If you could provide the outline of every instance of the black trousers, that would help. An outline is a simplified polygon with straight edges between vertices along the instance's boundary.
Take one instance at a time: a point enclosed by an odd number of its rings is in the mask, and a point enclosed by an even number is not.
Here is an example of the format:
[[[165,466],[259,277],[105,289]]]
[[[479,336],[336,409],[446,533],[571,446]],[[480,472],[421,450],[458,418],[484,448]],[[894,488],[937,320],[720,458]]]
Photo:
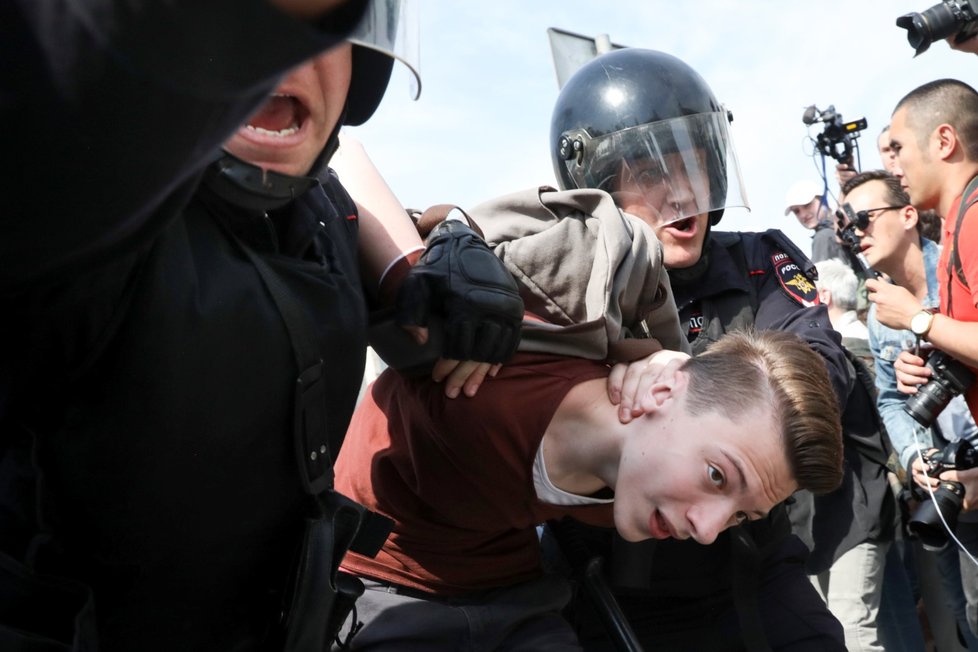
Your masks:
[[[805,573],[803,564],[808,550],[793,536],[776,557],[764,560],[758,580],[758,600],[760,617],[768,643],[774,652],[845,652],[843,629],[837,619],[830,613]],[[749,652],[743,643],[735,604],[731,591],[718,591],[698,597],[660,596],[618,593],[617,599],[645,650],[659,652]],[[594,610],[584,597],[574,598],[569,616],[577,628],[584,650],[594,652],[615,650]]]

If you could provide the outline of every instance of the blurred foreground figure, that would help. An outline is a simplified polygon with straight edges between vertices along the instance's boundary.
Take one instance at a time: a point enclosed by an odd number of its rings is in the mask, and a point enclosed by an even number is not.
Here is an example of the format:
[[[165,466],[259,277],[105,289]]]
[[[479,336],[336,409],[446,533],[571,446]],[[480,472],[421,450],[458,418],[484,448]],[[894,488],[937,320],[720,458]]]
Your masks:
[[[341,126],[368,120],[385,92],[406,15],[400,2],[266,0],[89,3],[68,8],[34,0],[6,4],[0,26],[3,52],[19,65],[3,76],[3,118],[19,123],[5,143],[6,176],[19,190],[0,220],[0,287],[7,305],[0,362],[0,534],[0,648],[36,650],[323,650],[334,604],[338,560],[349,545],[369,552],[386,533],[384,524],[332,490],[332,463],[343,439],[362,375],[367,311],[363,282],[374,295],[384,269],[421,245],[417,235],[400,242],[367,213],[361,214],[327,167]],[[484,302],[454,302],[470,320],[496,323],[503,343],[486,362],[498,362],[515,348],[523,305],[501,264]],[[436,287],[429,294],[432,304],[450,303]],[[375,237],[357,240],[361,222]]]

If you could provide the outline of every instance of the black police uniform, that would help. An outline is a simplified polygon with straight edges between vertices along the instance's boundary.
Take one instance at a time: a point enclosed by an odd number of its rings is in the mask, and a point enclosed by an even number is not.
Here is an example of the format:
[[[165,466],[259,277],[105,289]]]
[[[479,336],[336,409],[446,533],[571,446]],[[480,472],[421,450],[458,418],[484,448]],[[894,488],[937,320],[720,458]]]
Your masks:
[[[633,630],[647,650],[716,651],[758,650],[765,642],[772,649],[787,652],[845,650],[842,626],[829,612],[806,576],[807,547],[792,533],[784,508],[778,507],[769,518],[723,532],[709,547],[690,541],[667,540],[627,544],[617,538],[610,548],[588,536],[591,547],[607,556],[609,582]],[[707,243],[703,272],[685,282],[681,274],[671,274],[674,295],[694,351],[699,352],[728,331],[747,328],[788,330],[799,334],[824,356],[834,389],[839,397],[848,397],[855,386],[849,362],[824,306],[816,305],[817,296],[810,272],[811,263],[780,231],[761,233],[713,233]],[[578,602],[573,618],[577,619],[586,650],[613,650],[596,616],[585,603]],[[740,530],[749,530],[750,538],[745,540]],[[862,532],[852,535],[862,541]]]
[[[204,187],[187,200],[219,145],[275,85],[277,74],[339,41],[355,23],[364,4],[357,1],[318,30],[282,16],[265,2],[175,3],[87,3],[45,23],[53,3],[30,1],[4,7],[0,41],[19,55],[25,69],[5,79],[4,124],[16,121],[36,139],[54,135],[60,154],[28,148],[27,135],[16,135],[6,157],[19,158],[21,189],[41,188],[40,169],[52,173],[49,191],[12,197],[3,221],[1,286],[6,305],[1,372],[0,543],[0,648],[112,650],[268,650],[311,500],[300,483],[292,427],[296,363],[284,320],[242,244],[272,268],[301,308],[325,367],[328,441],[335,454],[354,406],[363,366],[366,316],[356,254],[357,218],[353,203],[333,187],[333,202],[318,182],[279,211],[237,210]],[[106,179],[107,170],[120,170],[114,156],[124,156],[132,176]],[[14,560],[53,580],[18,574]]]

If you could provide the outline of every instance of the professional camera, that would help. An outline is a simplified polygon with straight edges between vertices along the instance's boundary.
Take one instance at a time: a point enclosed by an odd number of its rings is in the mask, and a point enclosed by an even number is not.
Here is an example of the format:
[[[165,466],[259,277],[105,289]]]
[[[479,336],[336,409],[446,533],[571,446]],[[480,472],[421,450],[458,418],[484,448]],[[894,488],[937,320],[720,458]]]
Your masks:
[[[904,404],[904,410],[924,427],[931,427],[937,416],[947,405],[952,398],[968,389],[975,382],[975,374],[967,367],[944,352],[935,350],[928,358],[926,365],[932,372],[930,380],[917,388],[917,393],[910,396]]]
[[[908,31],[907,38],[911,46],[915,48],[915,57],[927,50],[933,41],[955,35],[955,42],[959,43],[972,37],[978,32],[978,0],[944,0],[942,3],[935,5],[921,13],[910,13],[896,18],[896,25]]]
[[[934,495],[934,501],[925,498],[908,524],[909,531],[918,537],[924,547],[930,550],[939,550],[946,545],[948,537],[941,516],[951,532],[955,529],[965,493],[965,487],[959,482],[942,480]],[[945,471],[971,469],[978,465],[978,452],[969,441],[961,439],[948,445],[944,449],[924,456],[927,467],[927,475],[935,478]],[[924,493],[917,487],[917,493]]]
[[[864,117],[850,122],[845,122],[840,114],[836,112],[835,107],[830,105],[823,112],[813,105],[806,108],[802,118],[803,123],[809,126],[818,122],[826,124],[823,130],[815,139],[817,150],[824,156],[831,157],[839,163],[844,163],[853,168],[853,150],[857,147],[855,141],[859,136],[859,132],[867,128],[867,122]]]

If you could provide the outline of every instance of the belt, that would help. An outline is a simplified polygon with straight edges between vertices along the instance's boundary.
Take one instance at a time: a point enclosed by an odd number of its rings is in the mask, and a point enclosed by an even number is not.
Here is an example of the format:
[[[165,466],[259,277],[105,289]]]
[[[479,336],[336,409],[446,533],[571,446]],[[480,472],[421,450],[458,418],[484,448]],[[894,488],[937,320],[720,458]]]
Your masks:
[[[369,590],[379,591],[432,602],[448,603],[461,597],[462,596],[448,596],[418,589],[387,581],[362,578],[366,589]]]

